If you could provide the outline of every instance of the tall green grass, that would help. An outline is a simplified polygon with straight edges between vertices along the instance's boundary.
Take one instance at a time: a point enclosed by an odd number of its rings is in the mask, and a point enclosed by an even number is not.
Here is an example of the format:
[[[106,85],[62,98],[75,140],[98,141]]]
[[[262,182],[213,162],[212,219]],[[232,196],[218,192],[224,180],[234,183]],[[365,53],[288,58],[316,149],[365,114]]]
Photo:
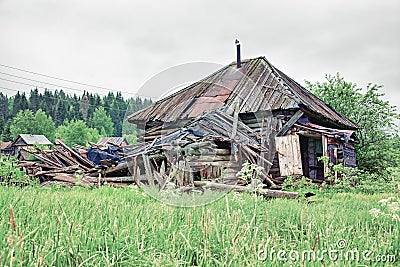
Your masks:
[[[231,193],[207,206],[192,208],[171,207],[156,201],[137,188],[116,189],[105,187],[93,190],[80,188],[64,189],[27,187],[23,189],[12,187],[0,187],[0,265],[5,266],[292,266],[356,266],[361,263],[370,266],[398,266],[400,257],[399,223],[387,218],[374,218],[369,214],[369,210],[379,206],[377,202],[389,194],[365,195],[348,193],[316,195],[314,203],[309,203],[303,199],[296,200],[282,199],[266,199],[250,194]],[[373,257],[380,255],[395,255],[395,262],[391,262],[331,260],[326,256],[322,261],[280,261],[276,253],[269,257],[271,249],[291,251],[334,249],[341,241],[345,241],[345,249],[371,250]]]

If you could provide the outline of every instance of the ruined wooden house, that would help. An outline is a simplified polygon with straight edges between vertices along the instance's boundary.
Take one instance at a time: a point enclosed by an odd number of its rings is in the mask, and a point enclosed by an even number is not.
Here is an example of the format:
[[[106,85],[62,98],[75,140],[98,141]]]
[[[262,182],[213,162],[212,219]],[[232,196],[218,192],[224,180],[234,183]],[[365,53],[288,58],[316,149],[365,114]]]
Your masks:
[[[264,177],[278,185],[289,175],[303,175],[317,181],[324,180],[327,166],[317,159],[322,156],[328,156],[333,163],[342,163],[346,166],[355,166],[356,162],[354,145],[357,141],[354,132],[358,126],[318,98],[273,65],[264,56],[252,59],[236,61],[222,68],[209,76],[182,89],[129,116],[127,120],[145,131],[143,138],[146,146],[138,149],[131,154],[137,160],[144,160],[140,168],[135,166],[134,173],[141,172],[151,169],[165,174],[172,165],[173,159],[165,157],[160,161],[143,158],[139,155],[146,153],[151,156],[152,147],[157,147],[158,153],[170,145],[171,140],[185,140],[177,133],[188,133],[185,138],[197,132],[199,136],[188,141],[183,141],[180,145],[182,153],[186,145],[195,146],[196,142],[202,143],[207,137],[213,144],[214,153],[217,157],[197,156],[197,166],[201,171],[189,169],[190,179],[216,179],[223,174],[238,180],[235,175],[245,160],[264,167]],[[188,132],[195,123],[196,129]],[[243,146],[245,138],[247,143]]]

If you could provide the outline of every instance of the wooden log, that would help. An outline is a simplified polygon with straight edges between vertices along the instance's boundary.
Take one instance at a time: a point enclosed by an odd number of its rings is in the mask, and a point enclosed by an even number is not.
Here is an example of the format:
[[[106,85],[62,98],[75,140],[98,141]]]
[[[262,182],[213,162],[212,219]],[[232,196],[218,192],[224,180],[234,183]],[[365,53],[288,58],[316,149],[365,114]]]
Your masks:
[[[226,167],[231,163],[228,161],[217,161],[213,162],[207,161],[188,161],[188,165],[191,167],[198,167],[211,166],[222,167]]]
[[[243,146],[243,147],[247,152],[255,157],[260,159],[266,163],[270,165],[274,165],[271,162],[262,157],[252,150],[246,146]]]
[[[17,166],[19,167],[23,167],[36,166],[36,162],[26,161],[20,161]]]
[[[148,156],[144,154],[142,154],[142,157],[147,179],[148,179],[149,183],[150,186],[154,186],[154,181],[153,174],[151,168],[150,162]]]
[[[199,148],[199,153],[203,155],[207,155],[209,153],[211,155],[230,155],[231,153],[229,149],[225,149],[211,148],[201,148],[200,150]]]
[[[248,119],[242,119],[241,121],[248,126],[252,124],[258,124],[256,123],[260,124],[262,120],[262,117],[258,117],[254,118],[255,117]]]
[[[34,152],[25,149],[21,149],[21,151],[24,151],[28,153],[33,155],[35,158],[40,160],[45,163],[50,165],[51,166],[62,167],[64,166],[60,165],[57,163],[40,154],[32,153]]]
[[[277,185],[271,180],[269,176],[265,171],[264,169],[260,174],[260,175],[269,186],[273,188],[274,187]]]
[[[64,154],[65,152],[61,150],[62,149],[56,147],[55,149],[58,153],[53,154],[60,159],[62,161],[69,166],[78,165],[80,166],[80,168],[86,171],[90,169],[89,168],[81,164],[72,157],[71,157],[68,155]]]
[[[60,166],[65,167],[66,165],[58,158],[54,155],[55,151],[52,151],[51,156],[50,154],[50,159],[51,159],[55,162],[57,162]]]
[[[190,156],[186,157],[187,162],[188,161],[195,162],[199,161],[200,162],[206,162],[223,161],[227,161],[229,162],[231,158],[230,159],[230,155],[228,156],[219,156],[217,155],[213,156],[208,156],[201,155],[197,156]]]
[[[261,119],[260,122],[248,123],[245,124],[252,129],[254,131],[259,131],[259,130],[261,127]]]
[[[195,149],[206,148],[216,148],[217,146],[214,142],[208,141],[198,141],[200,142],[196,142],[186,145],[185,148],[191,148]]]
[[[300,110],[298,110],[291,118],[282,128],[278,134],[276,135],[279,136],[284,136],[288,131],[297,121],[297,120],[301,118],[301,117],[304,113]]]
[[[69,183],[72,185],[77,185],[77,180],[76,175],[72,174],[68,174],[60,173],[58,174],[56,174],[53,178],[52,176],[52,180],[60,181]],[[80,184],[78,185],[87,186],[91,185],[91,184],[89,181],[88,182],[84,176],[80,181]]]
[[[238,101],[235,103],[234,116],[232,126],[231,138],[235,138],[237,133],[238,117],[240,105]]]
[[[78,165],[74,165],[74,166],[65,167],[57,169],[55,169],[47,171],[41,171],[37,172],[34,176],[48,175],[50,174],[63,173],[74,172],[79,169],[79,167]]]
[[[100,178],[100,181],[108,182],[112,182],[116,183],[120,182],[121,183],[131,183],[135,182],[135,178],[132,176],[123,176],[121,177],[106,177]],[[86,181],[95,183],[97,182],[97,178],[93,177],[85,177],[85,179]]]
[[[68,174],[61,173],[57,174],[53,177],[51,178],[54,180],[62,181],[67,182],[74,184],[76,183],[76,176],[73,174]]]
[[[83,157],[78,153],[72,149],[70,148],[64,143],[59,139],[56,139],[55,142],[56,145],[59,145],[69,152],[70,152],[73,157],[74,157],[83,164],[87,167],[92,168],[90,167],[95,167],[94,163]]]
[[[55,162],[46,158],[41,155],[37,154],[33,154],[35,158],[36,158],[47,164],[49,164],[51,166],[59,167],[63,167],[62,165]]]
[[[233,190],[239,192],[253,192],[251,188],[243,186],[233,185],[222,184],[213,182],[201,181],[194,181],[194,185],[198,187],[207,188],[205,189],[227,190]],[[261,195],[267,197],[272,197],[276,198],[281,197],[294,199],[299,197],[299,194],[296,192],[289,192],[277,190],[263,189],[258,189],[256,192]]]
[[[121,163],[113,167],[107,168],[104,173],[107,174],[109,174],[120,171],[127,169],[128,169],[128,163],[126,162],[122,163]]]
[[[250,163],[255,164],[256,164],[256,160],[253,155],[247,152],[247,151],[248,150],[242,149],[242,153],[243,155]]]
[[[137,184],[139,185],[139,182],[137,168],[138,168],[137,165],[137,157],[135,157],[137,156],[133,157],[133,167],[132,165],[133,171],[133,176],[136,183]]]
[[[179,128],[167,129],[162,128],[164,129],[154,130],[155,131],[150,130],[146,130],[145,137],[146,138],[148,136],[156,136],[167,135],[177,130],[179,130]]]

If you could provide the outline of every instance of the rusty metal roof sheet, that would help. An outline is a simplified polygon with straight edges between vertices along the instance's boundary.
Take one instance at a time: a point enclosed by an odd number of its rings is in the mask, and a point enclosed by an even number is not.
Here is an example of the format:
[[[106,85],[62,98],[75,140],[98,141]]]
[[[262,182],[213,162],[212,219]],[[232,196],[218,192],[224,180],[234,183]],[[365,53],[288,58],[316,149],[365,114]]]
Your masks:
[[[135,113],[128,117],[128,121],[134,123],[142,123],[148,121],[157,121],[170,122],[182,119],[190,119],[212,110],[219,109],[233,112],[236,103],[240,102],[240,113],[255,112],[262,110],[279,110],[304,108],[346,128],[357,128],[358,126],[336,111],[281,71],[276,68],[263,57],[256,58],[242,61],[242,67],[237,69],[235,61],[205,78],[186,87],[175,93],[156,102],[152,105]]]

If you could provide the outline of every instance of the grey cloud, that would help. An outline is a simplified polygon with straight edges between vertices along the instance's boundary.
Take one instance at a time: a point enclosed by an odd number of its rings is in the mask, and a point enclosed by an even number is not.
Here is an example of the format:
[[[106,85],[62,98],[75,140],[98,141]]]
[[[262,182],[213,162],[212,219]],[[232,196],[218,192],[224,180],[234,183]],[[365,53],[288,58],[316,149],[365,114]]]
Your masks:
[[[384,84],[384,91],[393,103],[400,106],[400,98],[396,87],[400,80],[398,74],[400,67],[399,56],[400,38],[398,33],[400,22],[400,2],[396,0],[375,1],[371,0],[347,1],[343,0],[263,1],[186,1],[182,0],[164,1],[62,1],[40,0],[35,1],[3,0],[0,4],[0,30],[2,34],[0,45],[0,60],[2,64],[7,64],[81,81],[126,90],[137,90],[150,77],[170,66],[193,61],[208,61],[225,65],[235,59],[234,38],[240,38],[244,58],[264,55],[274,64],[301,83],[306,79],[313,81],[323,79],[325,73],[341,72],[345,77],[362,85],[372,82]],[[7,86],[1,82],[0,86]]]

